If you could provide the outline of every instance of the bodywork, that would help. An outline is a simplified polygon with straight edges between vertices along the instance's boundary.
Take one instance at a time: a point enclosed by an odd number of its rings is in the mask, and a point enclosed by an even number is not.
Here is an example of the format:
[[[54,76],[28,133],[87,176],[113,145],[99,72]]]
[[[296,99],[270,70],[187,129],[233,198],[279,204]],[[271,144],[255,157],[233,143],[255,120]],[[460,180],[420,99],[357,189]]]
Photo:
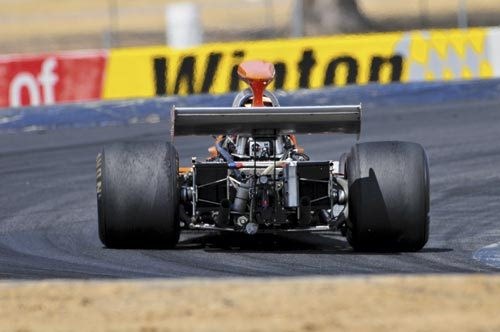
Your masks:
[[[347,215],[348,188],[344,173],[344,162],[335,160],[312,161],[298,144],[295,134],[330,133],[342,133],[359,134],[361,125],[361,105],[311,106],[281,107],[273,93],[262,89],[273,79],[271,73],[264,68],[256,78],[248,72],[239,74],[251,87],[236,97],[232,107],[189,108],[173,107],[171,112],[172,138],[182,135],[218,135],[207,159],[202,161],[193,156],[191,167],[186,168],[179,174],[180,192],[180,210],[181,226],[186,229],[238,231],[250,234],[266,231],[306,231],[343,229]]]

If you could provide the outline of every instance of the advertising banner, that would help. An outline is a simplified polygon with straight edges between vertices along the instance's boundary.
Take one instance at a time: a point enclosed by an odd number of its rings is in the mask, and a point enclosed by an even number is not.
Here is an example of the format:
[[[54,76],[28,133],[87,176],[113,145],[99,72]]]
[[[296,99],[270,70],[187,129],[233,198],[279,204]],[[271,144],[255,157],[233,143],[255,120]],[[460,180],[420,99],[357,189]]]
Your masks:
[[[289,91],[356,84],[458,80],[500,77],[500,30],[496,28],[475,28],[466,30],[437,30],[357,35],[346,35],[312,38],[207,44],[194,48],[179,50],[164,46],[115,49],[106,51],[68,52],[58,54],[33,56],[0,56],[0,107],[45,104],[102,99],[131,98],[209,93],[218,94],[241,90],[244,86],[237,78],[237,65],[245,60],[259,59],[275,63],[276,77],[270,88]]]
[[[478,28],[466,30],[440,30],[358,35],[346,35],[329,37],[216,44],[210,44],[186,50],[173,50],[165,47],[112,50],[109,55],[104,90],[104,98],[125,98],[132,95],[143,97],[169,95],[207,93],[225,93],[243,88],[236,75],[237,65],[244,60],[261,59],[275,63],[276,77],[270,88],[291,91],[304,88],[316,88],[354,84],[430,81],[439,81],[498,77],[500,73],[494,67],[500,56],[496,45],[500,44],[499,30]]]
[[[102,93],[106,52],[93,51],[91,52],[72,52],[60,54],[52,54],[32,56],[0,56],[0,107],[6,107],[48,105],[56,103],[95,100],[102,98]]]

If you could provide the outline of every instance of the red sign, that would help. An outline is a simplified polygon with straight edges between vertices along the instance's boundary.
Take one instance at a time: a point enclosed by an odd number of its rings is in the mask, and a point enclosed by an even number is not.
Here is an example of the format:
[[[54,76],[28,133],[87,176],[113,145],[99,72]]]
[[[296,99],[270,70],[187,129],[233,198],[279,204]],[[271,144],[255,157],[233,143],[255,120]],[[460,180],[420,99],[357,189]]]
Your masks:
[[[0,56],[0,107],[11,107],[31,105],[47,105],[64,102],[96,100],[101,98],[107,53],[103,51],[84,51],[80,52],[70,52],[51,55],[31,56]]]

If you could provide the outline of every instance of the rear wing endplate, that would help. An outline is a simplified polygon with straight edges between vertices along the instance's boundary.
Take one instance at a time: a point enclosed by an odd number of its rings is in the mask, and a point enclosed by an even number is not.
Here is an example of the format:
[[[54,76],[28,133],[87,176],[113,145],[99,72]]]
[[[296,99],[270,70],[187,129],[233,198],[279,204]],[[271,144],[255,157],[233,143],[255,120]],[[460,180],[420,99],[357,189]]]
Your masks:
[[[237,133],[242,134],[252,134],[266,132],[272,132],[276,134],[303,134],[326,133],[354,133],[359,135],[361,124],[361,105],[339,105],[337,106],[304,106],[282,107],[179,107],[173,106],[171,111],[172,137],[186,135],[213,135]]]

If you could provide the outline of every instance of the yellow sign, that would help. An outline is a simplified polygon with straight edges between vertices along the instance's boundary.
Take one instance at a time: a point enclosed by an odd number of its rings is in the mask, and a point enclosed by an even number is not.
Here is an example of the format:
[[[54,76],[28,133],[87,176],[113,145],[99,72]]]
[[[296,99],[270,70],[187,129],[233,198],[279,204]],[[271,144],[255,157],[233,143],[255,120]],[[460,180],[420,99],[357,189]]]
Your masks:
[[[270,88],[290,91],[305,88],[316,88],[375,82],[381,83],[491,77],[492,71],[486,52],[486,28],[465,30],[421,31],[415,32],[335,36],[331,37],[211,44],[184,50],[176,50],[165,47],[156,47],[121,49],[112,50],[108,56],[103,98],[121,98],[203,93],[225,93],[242,89],[236,74],[237,65],[245,60],[258,59],[274,63],[276,70],[276,79]]]

